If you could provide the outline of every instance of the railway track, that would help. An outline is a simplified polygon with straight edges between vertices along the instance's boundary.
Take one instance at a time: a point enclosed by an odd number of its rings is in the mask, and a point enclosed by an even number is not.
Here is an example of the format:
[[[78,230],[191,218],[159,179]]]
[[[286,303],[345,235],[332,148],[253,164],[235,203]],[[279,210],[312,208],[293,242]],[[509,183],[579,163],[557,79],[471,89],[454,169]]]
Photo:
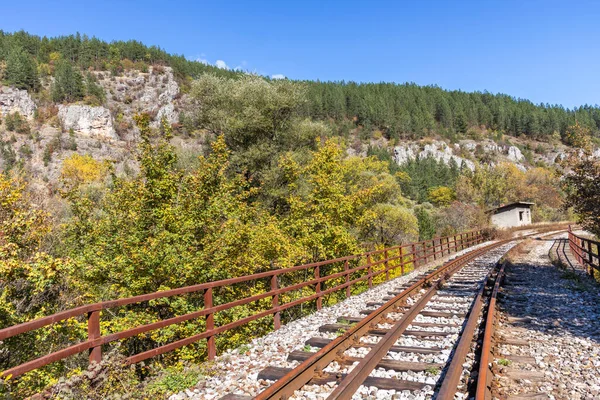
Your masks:
[[[254,399],[286,399],[319,398],[339,399],[360,398],[424,398],[453,399],[458,388],[466,393],[469,388],[464,384],[463,365],[471,349],[473,335],[479,324],[480,315],[489,298],[494,295],[494,287],[503,270],[497,261],[515,244],[510,240],[504,240],[467,253],[448,262],[431,272],[417,276],[407,284],[397,288],[381,301],[367,304],[368,308],[355,315],[340,315],[337,323],[324,325],[319,328],[320,336],[307,339],[305,351],[292,351],[287,360],[301,362],[296,368],[290,369],[271,366],[261,371],[257,379],[276,381]],[[247,399],[251,397],[229,394],[222,399],[236,400]],[[315,387],[320,387],[318,398],[314,392]]]

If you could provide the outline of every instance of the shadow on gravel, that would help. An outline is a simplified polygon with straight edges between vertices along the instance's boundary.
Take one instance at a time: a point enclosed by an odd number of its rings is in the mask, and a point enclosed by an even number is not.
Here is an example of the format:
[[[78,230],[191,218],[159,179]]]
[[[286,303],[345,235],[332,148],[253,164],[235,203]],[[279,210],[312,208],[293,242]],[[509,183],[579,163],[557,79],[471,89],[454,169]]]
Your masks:
[[[539,242],[554,242],[554,239],[538,239],[532,242],[532,250],[527,253],[520,253],[507,269],[500,300],[501,310],[509,317],[520,318],[509,325],[542,332],[552,336],[564,336],[565,331],[575,336],[588,338],[600,344],[600,286],[583,273],[570,267],[562,267],[552,264],[547,251],[540,253],[539,248],[548,249],[548,245],[544,246]]]

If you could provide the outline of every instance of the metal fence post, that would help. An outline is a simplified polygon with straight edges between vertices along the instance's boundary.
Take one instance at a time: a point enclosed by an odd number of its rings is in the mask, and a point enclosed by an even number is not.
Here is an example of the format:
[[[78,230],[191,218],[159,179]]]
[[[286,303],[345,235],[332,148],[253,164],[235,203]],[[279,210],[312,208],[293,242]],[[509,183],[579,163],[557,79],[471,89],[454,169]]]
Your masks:
[[[213,360],[216,356],[216,347],[214,334],[207,337],[207,343],[208,359]],[[213,307],[213,292],[212,288],[208,288],[204,293],[204,308],[208,309]],[[214,313],[210,313],[206,315],[206,332],[210,331],[214,329]]]
[[[345,277],[345,281],[347,285],[350,281],[349,264],[348,260],[345,260],[344,265]],[[346,285],[346,297],[350,297],[351,293],[351,289],[349,284],[347,287]]]
[[[416,248],[415,244],[412,244],[411,249],[412,249],[412,253],[413,269],[416,269],[418,264],[417,259]]]
[[[373,284],[372,273],[373,270],[372,263],[371,255],[369,254],[367,255],[368,271],[369,276],[368,279],[368,287],[371,288],[372,288]]]
[[[401,275],[404,275],[405,271],[405,265],[403,257],[403,250],[402,246],[400,246],[399,251],[399,259],[401,263],[400,268],[401,266]]]
[[[316,285],[315,290],[317,295],[317,299],[316,304],[317,310],[321,310],[322,306],[321,286],[321,282],[319,281]],[[314,270],[314,275],[316,280],[320,279],[320,266],[316,266]]]
[[[384,253],[384,257],[385,259],[384,264],[386,272],[386,280],[387,282],[390,278],[389,269],[388,254],[388,250],[385,250]]]
[[[274,330],[278,330],[281,326],[280,313],[281,312],[277,311],[273,313],[274,321]],[[278,289],[278,277],[276,274],[271,277],[271,291],[279,290]],[[280,295],[276,294],[272,296],[272,308],[274,309],[278,307],[279,305],[279,296]]]
[[[88,312],[88,340],[92,340],[97,339],[101,337],[100,328],[100,310]],[[101,346],[95,346],[90,349],[89,356],[89,363],[100,363],[102,356],[101,350]]]
[[[593,259],[591,247],[591,243],[588,239],[587,244],[587,248],[588,254],[587,252],[588,258],[587,256],[590,268],[590,274],[593,278],[594,276]]]

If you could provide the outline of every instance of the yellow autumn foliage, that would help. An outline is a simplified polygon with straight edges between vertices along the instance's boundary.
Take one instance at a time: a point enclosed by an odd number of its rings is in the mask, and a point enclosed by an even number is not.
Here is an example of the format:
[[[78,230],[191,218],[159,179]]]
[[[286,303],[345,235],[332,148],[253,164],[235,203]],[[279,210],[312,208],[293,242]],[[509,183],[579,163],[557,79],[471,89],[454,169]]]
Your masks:
[[[109,171],[109,165],[107,161],[101,162],[96,160],[90,155],[81,155],[75,153],[63,161],[63,166],[61,172],[61,180],[68,186],[78,186],[80,185],[99,181],[106,177]]]

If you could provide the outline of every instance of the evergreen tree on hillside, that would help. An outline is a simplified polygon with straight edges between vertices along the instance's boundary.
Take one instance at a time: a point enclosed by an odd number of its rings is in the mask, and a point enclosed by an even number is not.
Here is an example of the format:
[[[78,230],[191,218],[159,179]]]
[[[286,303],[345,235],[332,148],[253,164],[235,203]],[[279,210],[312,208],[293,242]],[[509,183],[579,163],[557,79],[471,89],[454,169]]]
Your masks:
[[[55,80],[52,89],[52,97],[53,101],[58,102],[65,101],[70,102],[79,100],[83,98],[84,92],[83,78],[80,73],[76,70],[70,62],[61,59],[56,67],[54,76]]]
[[[460,133],[465,133],[467,130],[468,125],[466,117],[462,111],[458,111],[455,117],[455,121],[454,122],[456,131]]]
[[[6,78],[9,84],[13,85],[20,89],[35,90],[39,85],[39,81],[37,73],[36,64],[32,57],[20,48],[15,48],[10,53],[6,61]]]
[[[100,105],[104,103],[105,99],[105,94],[103,89],[96,81],[96,79],[89,71],[86,76],[85,82],[86,102],[96,105]]]
[[[435,235],[436,231],[435,223],[431,214],[422,206],[420,206],[415,209],[415,215],[418,222],[419,240],[423,241],[432,239]]]

